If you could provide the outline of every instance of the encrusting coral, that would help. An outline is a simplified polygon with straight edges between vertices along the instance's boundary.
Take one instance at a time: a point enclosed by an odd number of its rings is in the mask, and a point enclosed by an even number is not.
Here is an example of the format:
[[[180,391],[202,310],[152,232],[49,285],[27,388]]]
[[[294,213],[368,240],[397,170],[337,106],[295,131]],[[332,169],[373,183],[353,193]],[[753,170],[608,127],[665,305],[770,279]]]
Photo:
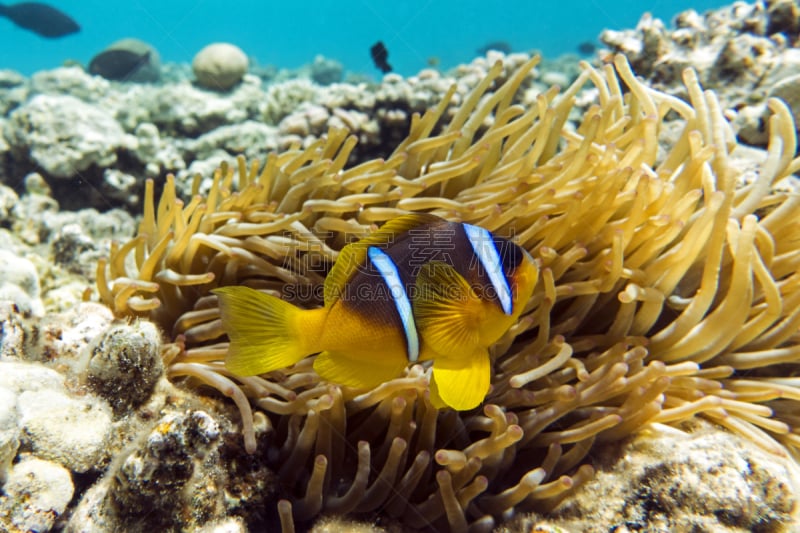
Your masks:
[[[439,106],[413,119],[409,135],[389,157],[344,168],[356,140],[337,129],[308,147],[270,155],[267,161],[220,168],[208,195],[182,203],[169,177],[157,206],[150,182],[138,236],[113,250],[97,269],[100,298],[120,316],[150,317],[175,341],[164,355],[170,376],[209,386],[232,398],[241,412],[246,450],[268,456],[280,479],[282,499],[276,507],[286,530],[321,513],[381,516],[419,529],[486,531],[514,511],[551,509],[594,472],[585,459],[593,444],[621,439],[649,423],[678,423],[694,416],[706,417],[780,454],[800,450],[800,381],[787,366],[800,359],[800,197],[784,179],[800,168],[791,114],[780,100],[770,100],[770,147],[754,181],[744,184],[730,155],[737,143],[713,93],[702,91],[692,70],[684,72],[690,103],[648,88],[636,79],[623,56],[599,70],[585,64],[578,80],[563,92],[553,87],[526,108],[514,102],[536,62],[536,57],[510,73],[498,62],[439,131],[452,90]],[[284,370],[257,377],[236,377],[224,369],[226,346],[211,288],[242,283],[306,306],[319,305],[325,272],[345,243],[406,212],[423,212],[480,225],[527,248],[539,264],[542,276],[519,322],[493,348],[493,385],[482,408],[463,413],[433,409],[428,400],[428,368],[413,364],[404,376],[367,391],[351,391],[319,380],[310,358]],[[598,101],[584,113],[577,130],[566,125],[579,89],[593,83]],[[667,153],[659,154],[659,140],[666,115],[682,117],[684,130]],[[268,427],[256,436],[254,416]]]

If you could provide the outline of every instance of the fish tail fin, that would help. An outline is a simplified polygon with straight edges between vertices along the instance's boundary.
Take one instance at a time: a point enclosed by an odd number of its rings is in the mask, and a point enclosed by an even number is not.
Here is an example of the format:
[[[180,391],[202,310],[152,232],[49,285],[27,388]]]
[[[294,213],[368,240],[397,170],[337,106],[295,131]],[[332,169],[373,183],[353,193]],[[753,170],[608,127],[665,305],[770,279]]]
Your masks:
[[[225,362],[226,368],[232,373],[242,376],[256,375],[291,366],[310,354],[319,351],[318,344],[326,309],[303,310],[281,299],[247,287],[229,286],[211,291],[218,296],[222,325],[230,340],[230,345]]]

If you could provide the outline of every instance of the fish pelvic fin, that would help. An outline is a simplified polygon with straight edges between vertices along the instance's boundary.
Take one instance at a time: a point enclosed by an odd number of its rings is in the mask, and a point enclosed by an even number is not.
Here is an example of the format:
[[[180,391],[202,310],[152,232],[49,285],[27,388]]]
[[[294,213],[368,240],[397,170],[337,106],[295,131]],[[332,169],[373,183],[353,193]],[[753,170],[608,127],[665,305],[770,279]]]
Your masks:
[[[211,291],[218,296],[222,325],[231,342],[225,362],[226,368],[234,374],[242,376],[258,375],[290,366],[318,350],[317,346],[327,310],[323,309],[303,310],[281,299],[247,287],[239,286],[228,286]]]
[[[422,266],[417,276],[413,294],[413,301],[412,305],[417,327],[424,342],[437,353],[444,354],[472,352],[481,344],[480,330],[485,313],[485,306],[468,282],[451,266],[444,262],[432,261]]]
[[[325,380],[345,386],[359,389],[368,388],[373,388],[400,375],[409,362],[404,358],[382,358],[377,350],[376,357],[370,360],[350,357],[343,353],[324,351],[317,356],[314,362],[314,370]]]
[[[437,358],[434,362],[430,387],[432,405],[438,408],[447,407],[460,411],[473,409],[483,402],[489,390],[491,369],[488,350],[480,349],[462,357]]]

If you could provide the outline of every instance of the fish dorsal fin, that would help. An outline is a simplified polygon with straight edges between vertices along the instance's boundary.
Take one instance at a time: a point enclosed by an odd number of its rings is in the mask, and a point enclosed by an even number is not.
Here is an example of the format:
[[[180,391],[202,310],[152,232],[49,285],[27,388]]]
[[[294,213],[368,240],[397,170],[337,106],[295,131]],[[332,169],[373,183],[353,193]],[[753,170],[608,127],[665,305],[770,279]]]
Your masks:
[[[414,228],[427,224],[442,221],[439,217],[426,213],[414,213],[398,217],[387,222],[376,231],[359,241],[349,244],[342,249],[334,265],[326,278],[324,286],[324,300],[326,307],[339,299],[346,284],[356,271],[360,267],[365,263],[368,247],[373,246],[384,248],[392,243],[396,237]]]
[[[439,261],[432,261],[422,266],[416,280],[413,296],[413,309],[417,327],[423,341],[438,354],[446,355],[462,353],[472,353],[480,344],[479,330],[483,316],[483,303],[464,277],[457,272],[454,267]]]

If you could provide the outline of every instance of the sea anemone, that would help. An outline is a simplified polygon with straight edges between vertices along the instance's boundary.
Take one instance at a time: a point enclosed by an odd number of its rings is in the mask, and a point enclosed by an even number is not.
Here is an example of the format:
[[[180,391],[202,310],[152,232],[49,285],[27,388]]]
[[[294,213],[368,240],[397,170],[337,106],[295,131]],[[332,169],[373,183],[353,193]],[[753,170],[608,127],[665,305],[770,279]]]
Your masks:
[[[789,176],[800,168],[791,114],[783,102],[771,99],[770,150],[748,183],[731,154],[737,143],[713,92],[700,90],[694,71],[684,71],[689,103],[651,89],[638,81],[622,55],[598,70],[584,63],[578,80],[563,92],[552,87],[526,108],[516,103],[537,58],[508,73],[498,61],[443,126],[453,88],[436,108],[412,119],[409,136],[387,157],[345,168],[357,140],[337,128],[309,146],[270,155],[265,163],[238,161],[238,168],[221,167],[207,196],[195,195],[184,205],[170,176],[156,207],[152,182],[148,182],[138,235],[98,264],[100,298],[120,316],[150,317],[174,343],[164,353],[171,377],[189,376],[187,383],[210,386],[233,399],[241,413],[246,451],[265,454],[281,480],[278,513],[286,530],[321,513],[388,517],[419,529],[486,530],[516,511],[551,509],[594,472],[585,457],[595,443],[619,440],[650,423],[678,424],[696,415],[710,419],[777,453],[800,450],[800,378],[791,377],[800,353],[800,199]],[[224,368],[226,345],[212,288],[242,283],[306,306],[319,305],[325,273],[348,240],[366,235],[384,221],[408,212],[430,212],[445,218],[480,225],[525,247],[541,266],[540,280],[521,318],[493,348],[492,388],[481,408],[468,412],[435,409],[428,400],[429,368],[413,364],[404,375],[368,391],[353,391],[319,380],[308,357],[293,367],[256,377],[237,377]],[[583,112],[576,129],[568,121],[579,92],[589,82],[597,102]],[[662,151],[666,119],[682,121],[682,132]],[[266,419],[267,430],[256,439],[253,409]]]

